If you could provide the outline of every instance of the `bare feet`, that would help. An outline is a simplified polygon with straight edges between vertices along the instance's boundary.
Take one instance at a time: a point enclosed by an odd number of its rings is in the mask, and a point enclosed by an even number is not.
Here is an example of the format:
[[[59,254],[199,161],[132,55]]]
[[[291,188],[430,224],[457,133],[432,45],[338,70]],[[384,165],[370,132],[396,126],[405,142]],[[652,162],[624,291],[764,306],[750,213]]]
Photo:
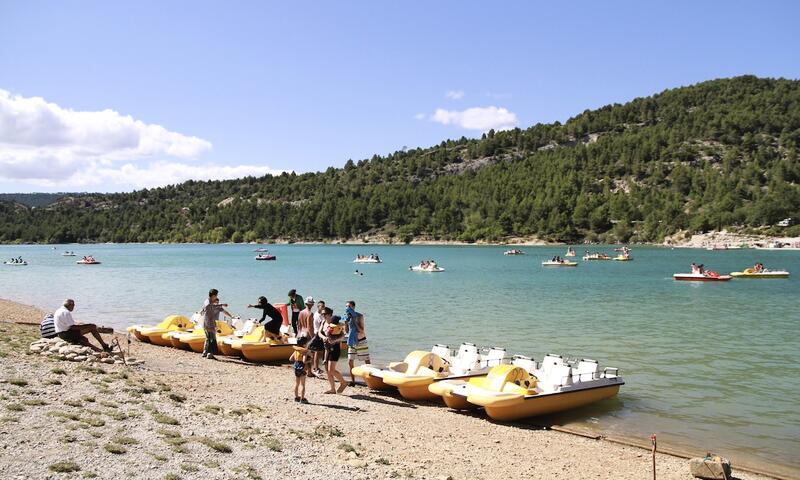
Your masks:
[[[326,394],[334,394],[338,393],[334,390],[329,390],[322,393]]]
[[[347,384],[343,383],[342,383],[339,388],[338,387],[337,393],[341,393],[347,388]]]

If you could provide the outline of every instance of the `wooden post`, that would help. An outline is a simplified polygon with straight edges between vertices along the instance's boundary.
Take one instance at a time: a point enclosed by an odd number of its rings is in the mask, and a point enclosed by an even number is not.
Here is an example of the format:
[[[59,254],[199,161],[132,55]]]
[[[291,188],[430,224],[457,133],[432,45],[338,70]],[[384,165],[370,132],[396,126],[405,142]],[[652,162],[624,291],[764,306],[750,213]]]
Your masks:
[[[656,454],[657,446],[656,435],[652,433],[651,437],[652,447],[652,462],[653,480],[656,480]]]

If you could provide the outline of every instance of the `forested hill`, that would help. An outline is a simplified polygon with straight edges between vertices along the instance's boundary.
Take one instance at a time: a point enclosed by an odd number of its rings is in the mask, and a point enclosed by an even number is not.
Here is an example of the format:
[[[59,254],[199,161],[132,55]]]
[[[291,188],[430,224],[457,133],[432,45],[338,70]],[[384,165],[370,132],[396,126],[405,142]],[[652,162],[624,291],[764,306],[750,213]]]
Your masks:
[[[31,207],[41,207],[49,205],[62,198],[65,194],[61,193],[8,193],[10,194],[0,193],[0,201],[15,202]]]
[[[48,206],[34,209],[17,203],[0,202],[0,241],[49,242],[96,241],[135,242],[153,241],[212,242],[282,239],[317,240],[350,238],[380,233],[399,241],[417,237],[471,241],[481,239],[498,241],[510,237],[535,237],[552,240],[658,241],[679,230],[702,231],[725,227],[752,228],[771,225],[786,217],[800,218],[800,164],[797,151],[800,140],[800,81],[745,76],[706,82],[581,113],[563,124],[538,124],[529,128],[487,133],[480,139],[449,140],[433,147],[401,151],[317,173],[207,182],[190,181],[179,185],[120,194],[67,196]]]

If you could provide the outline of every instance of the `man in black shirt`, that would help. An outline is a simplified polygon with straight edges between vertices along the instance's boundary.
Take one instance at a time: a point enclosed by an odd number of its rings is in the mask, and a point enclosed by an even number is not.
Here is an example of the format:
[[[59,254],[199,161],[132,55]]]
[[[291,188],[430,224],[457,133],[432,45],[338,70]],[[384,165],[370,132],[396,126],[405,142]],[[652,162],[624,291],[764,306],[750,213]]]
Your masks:
[[[259,322],[265,329],[268,335],[275,337],[280,337],[280,328],[283,322],[283,318],[279,311],[272,305],[268,301],[266,297],[262,296],[258,298],[258,303],[254,305],[248,305],[248,308],[257,308],[263,310],[262,316]],[[267,317],[269,317],[270,321],[266,321]]]

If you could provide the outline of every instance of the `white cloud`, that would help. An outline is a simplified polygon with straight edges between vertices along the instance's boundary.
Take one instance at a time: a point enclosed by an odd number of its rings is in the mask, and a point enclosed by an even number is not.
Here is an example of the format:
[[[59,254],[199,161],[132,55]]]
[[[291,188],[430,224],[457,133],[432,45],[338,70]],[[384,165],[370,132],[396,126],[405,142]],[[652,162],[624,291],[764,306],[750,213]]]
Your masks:
[[[282,173],[265,166],[245,165],[238,166],[208,165],[171,161],[166,159],[192,160],[211,149],[213,145],[207,140],[170,131],[160,125],[148,124],[112,110],[92,111],[75,111],[37,97],[14,96],[0,88],[0,179],[33,185],[71,189],[98,188],[111,191],[112,187],[147,187],[165,185],[191,179],[222,179]]]
[[[518,124],[518,119],[515,113],[511,112],[505,108],[499,108],[495,106],[490,106],[486,107],[474,107],[461,111],[438,109],[429,117],[430,120],[445,125],[456,125],[464,129],[477,130],[485,132],[491,129],[498,130],[507,130],[515,128]]]
[[[459,100],[463,98],[465,96],[465,92],[462,90],[451,90],[446,92],[445,97],[449,99],[455,100]]]
[[[422,113],[419,113],[415,114],[414,118],[418,120],[422,120],[426,118],[426,114]]]

